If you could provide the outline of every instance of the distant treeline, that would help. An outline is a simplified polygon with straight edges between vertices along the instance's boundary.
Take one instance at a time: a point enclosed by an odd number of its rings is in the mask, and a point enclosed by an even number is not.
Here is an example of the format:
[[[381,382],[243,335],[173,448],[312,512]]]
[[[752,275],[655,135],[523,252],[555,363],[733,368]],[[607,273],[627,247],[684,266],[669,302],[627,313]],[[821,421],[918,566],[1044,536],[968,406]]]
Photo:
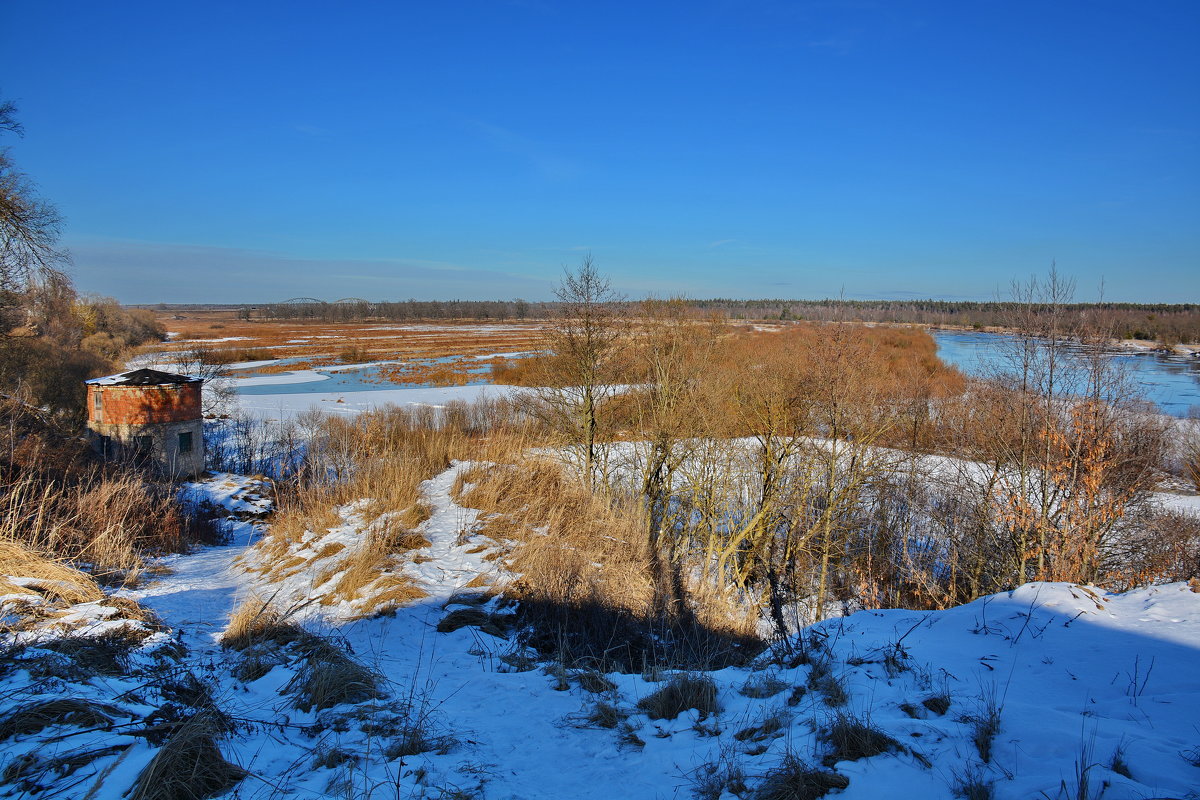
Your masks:
[[[720,298],[688,301],[699,309],[716,312],[735,320],[758,321],[768,320],[855,321],[975,327],[1015,327],[1017,316],[1028,312],[1028,306],[1014,302],[977,302],[926,300],[800,300],[778,299],[741,300]],[[515,300],[503,301],[424,301],[414,300],[390,302],[349,301],[336,302],[296,301],[241,308],[245,318],[306,319],[324,322],[353,322],[371,319],[394,321],[435,319],[506,320],[536,319],[557,316],[558,303]],[[1200,342],[1200,304],[1073,303],[1060,307],[1068,321],[1103,327],[1116,337],[1146,339],[1167,343]]]
[[[723,312],[732,319],[763,320],[862,321],[974,327],[1019,327],[1018,317],[1029,314],[1030,307],[1022,303],[1002,301],[978,302],[927,300],[886,301],[882,300],[788,300],[774,299],[752,300],[715,299],[693,301],[698,308]],[[1070,303],[1060,307],[1068,327],[1073,323],[1110,331],[1115,338],[1147,339],[1171,344],[1200,341],[1200,303],[1160,304],[1113,303]],[[1034,303],[1033,310],[1044,313],[1049,310]]]

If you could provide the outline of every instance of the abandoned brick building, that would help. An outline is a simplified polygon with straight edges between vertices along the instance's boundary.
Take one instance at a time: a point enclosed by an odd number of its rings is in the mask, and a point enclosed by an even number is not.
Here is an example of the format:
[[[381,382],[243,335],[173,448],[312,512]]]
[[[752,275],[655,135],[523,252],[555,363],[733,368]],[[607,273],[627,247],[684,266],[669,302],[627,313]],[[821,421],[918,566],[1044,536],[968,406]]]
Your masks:
[[[173,477],[191,476],[202,472],[205,467],[201,397],[202,379],[150,369],[137,370],[87,381],[88,428],[92,446],[106,458],[131,460]]]

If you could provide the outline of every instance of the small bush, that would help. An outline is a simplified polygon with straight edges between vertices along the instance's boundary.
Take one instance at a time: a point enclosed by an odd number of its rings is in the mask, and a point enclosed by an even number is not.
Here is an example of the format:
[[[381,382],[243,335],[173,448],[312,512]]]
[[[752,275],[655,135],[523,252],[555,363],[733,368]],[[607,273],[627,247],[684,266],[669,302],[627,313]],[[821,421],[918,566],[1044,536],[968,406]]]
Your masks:
[[[707,676],[698,676],[679,674],[670,679],[666,685],[639,701],[637,705],[652,719],[674,719],[685,710],[694,709],[698,710],[702,716],[718,711],[716,686],[712,679]]]

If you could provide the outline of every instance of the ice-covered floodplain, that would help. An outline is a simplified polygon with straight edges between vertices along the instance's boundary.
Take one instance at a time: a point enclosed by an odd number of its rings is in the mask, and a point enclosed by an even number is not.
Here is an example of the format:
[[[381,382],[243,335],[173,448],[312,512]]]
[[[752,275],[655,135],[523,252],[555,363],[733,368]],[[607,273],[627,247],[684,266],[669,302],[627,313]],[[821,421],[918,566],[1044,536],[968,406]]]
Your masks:
[[[518,387],[489,384],[431,387],[378,386],[338,390],[335,386],[323,391],[324,387],[337,383],[316,372],[307,371],[247,379],[254,381],[277,381],[274,385],[289,390],[260,394],[237,393],[236,402],[238,408],[256,418],[272,421],[287,420],[312,409],[335,415],[354,415],[388,405],[403,406],[420,405],[442,407],[453,401],[470,403],[481,399],[506,397],[517,391]],[[234,381],[235,391],[242,385],[241,381]]]

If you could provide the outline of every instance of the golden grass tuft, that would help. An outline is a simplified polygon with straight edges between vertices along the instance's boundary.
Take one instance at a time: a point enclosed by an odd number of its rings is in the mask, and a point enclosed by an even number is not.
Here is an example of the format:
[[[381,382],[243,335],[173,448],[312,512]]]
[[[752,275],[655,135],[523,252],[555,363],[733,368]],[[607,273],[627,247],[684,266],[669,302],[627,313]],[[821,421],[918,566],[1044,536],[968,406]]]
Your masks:
[[[384,680],[380,674],[353,658],[340,648],[319,640],[308,648],[306,664],[284,690],[295,695],[295,707],[301,711],[320,710],[346,703],[358,703],[383,697]]]
[[[360,617],[370,617],[392,613],[396,609],[410,604],[416,600],[427,597],[427,593],[406,576],[389,574],[379,578],[364,592],[366,599],[359,606]]]
[[[26,591],[34,591],[50,600],[67,605],[96,601],[104,598],[104,593],[91,577],[61,561],[48,558],[20,542],[9,539],[0,539],[0,575],[26,579]]]
[[[239,783],[248,773],[240,767],[226,760],[217,745],[217,738],[224,732],[225,722],[216,712],[205,710],[198,713],[180,724],[138,776],[131,793],[130,800],[188,800],[211,797],[227,792]]]
[[[228,625],[220,640],[222,647],[239,651],[265,644],[281,646],[303,640],[309,635],[301,626],[269,601],[256,596],[246,598],[232,614]]]
[[[705,675],[678,674],[674,676],[662,687],[639,701],[637,706],[652,719],[674,719],[686,710],[693,709],[698,710],[702,717],[720,710],[717,701],[717,689],[713,680]]]
[[[49,700],[31,702],[10,710],[0,722],[0,742],[16,736],[37,733],[48,727],[58,725],[71,725],[81,727],[93,727],[111,723],[118,712],[113,708],[82,699],[72,698],[58,698]]]

